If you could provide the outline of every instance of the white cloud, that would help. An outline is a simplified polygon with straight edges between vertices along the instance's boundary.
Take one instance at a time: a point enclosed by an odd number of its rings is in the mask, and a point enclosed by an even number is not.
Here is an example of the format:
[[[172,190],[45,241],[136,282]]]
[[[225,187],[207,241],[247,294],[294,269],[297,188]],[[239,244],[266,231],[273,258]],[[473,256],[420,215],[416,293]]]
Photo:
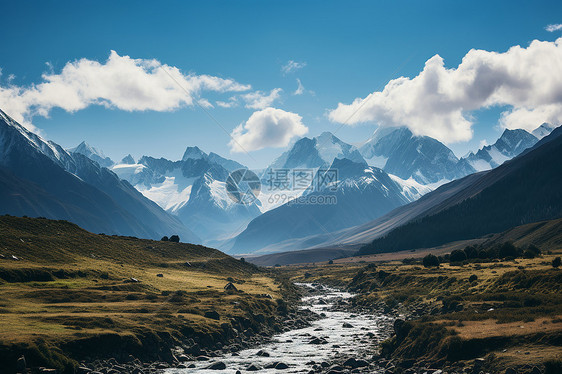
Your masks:
[[[223,108],[228,108],[237,107],[238,105],[238,98],[235,96],[231,96],[228,101],[216,101],[216,105]]]
[[[479,144],[479,147],[480,149],[488,145],[488,143],[486,139],[482,139]]]
[[[502,127],[532,130],[544,122],[558,124],[562,119],[562,37],[553,42],[533,41],[526,49],[516,45],[503,53],[480,50],[470,50],[457,68],[447,69],[441,57],[437,54],[427,61],[423,70],[414,78],[401,77],[390,81],[382,91],[372,93],[365,98],[357,98],[350,104],[339,103],[336,109],[329,112],[329,118],[335,122],[350,124],[373,122],[383,126],[407,126],[414,134],[431,136],[445,142],[467,141],[472,137],[472,111],[493,106],[507,106],[500,120]]]
[[[202,98],[197,101],[197,102],[200,106],[206,109],[209,108],[213,108],[214,106],[209,102],[210,101],[204,98]]]
[[[269,107],[273,104],[275,100],[279,99],[282,88],[276,88],[271,90],[268,94],[261,91],[257,91],[241,95],[241,98],[246,102],[245,107],[251,109],[263,109]]]
[[[254,112],[246,122],[234,129],[231,135],[232,139],[229,144],[231,152],[248,152],[269,147],[284,147],[288,145],[292,138],[299,136],[303,136],[308,132],[308,128],[302,123],[302,117],[297,114],[274,108],[267,108],[262,110]]]
[[[545,27],[545,28],[546,31],[551,32],[556,32],[554,31],[562,30],[562,24],[550,24]]]
[[[66,63],[59,75],[51,71],[43,74],[41,83],[25,87],[10,84],[0,87],[0,107],[17,120],[31,128],[30,120],[34,115],[48,116],[50,109],[57,107],[72,113],[92,105],[97,105],[129,111],[142,111],[146,110],[169,111],[185,106],[191,106],[203,91],[226,92],[239,92],[251,89],[251,85],[243,85],[233,80],[207,75],[184,74],[176,67],[165,65],[154,59],[134,59],[128,56],[121,56],[112,50],[108,59],[105,63],[84,59]],[[203,106],[207,105],[203,99]]]
[[[298,62],[291,60],[289,60],[286,64],[281,67],[281,71],[285,74],[291,73],[301,69],[305,67],[306,66],[306,62]]]
[[[293,95],[302,95],[305,91],[304,87],[301,82],[299,78],[296,79],[297,83],[297,88],[294,92]]]

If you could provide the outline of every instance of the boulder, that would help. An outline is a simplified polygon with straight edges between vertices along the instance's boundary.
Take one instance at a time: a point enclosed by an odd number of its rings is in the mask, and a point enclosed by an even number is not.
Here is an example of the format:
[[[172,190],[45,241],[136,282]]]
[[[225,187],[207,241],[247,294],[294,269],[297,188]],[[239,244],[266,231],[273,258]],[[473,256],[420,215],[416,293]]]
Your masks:
[[[164,275],[160,273],[155,276],[162,278],[163,276]]]
[[[345,322],[346,323],[343,323],[342,327],[345,328],[353,328],[354,326],[349,323]]]
[[[208,366],[207,369],[212,370],[222,370],[226,369],[226,365],[224,362],[218,361]]]
[[[275,366],[275,369],[280,370],[284,370],[289,368],[289,367],[286,363],[280,362]]]
[[[26,371],[27,363],[26,365],[26,360],[24,355],[22,355],[17,359],[16,364],[16,371],[22,373]]]
[[[270,355],[267,351],[261,350],[256,353],[257,356],[266,357],[270,357]]]
[[[234,284],[232,282],[228,282],[224,287],[224,290],[227,291],[238,291]]]
[[[248,371],[259,371],[260,369],[260,368],[253,364],[252,364],[245,370]]]

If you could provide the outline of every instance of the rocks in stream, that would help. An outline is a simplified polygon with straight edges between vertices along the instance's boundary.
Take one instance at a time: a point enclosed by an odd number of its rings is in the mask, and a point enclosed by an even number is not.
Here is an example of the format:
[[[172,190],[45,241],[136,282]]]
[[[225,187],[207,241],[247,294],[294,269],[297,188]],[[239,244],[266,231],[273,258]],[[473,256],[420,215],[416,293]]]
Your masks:
[[[226,365],[224,362],[220,361],[218,361],[208,366],[207,369],[212,370],[225,370],[227,366]]]

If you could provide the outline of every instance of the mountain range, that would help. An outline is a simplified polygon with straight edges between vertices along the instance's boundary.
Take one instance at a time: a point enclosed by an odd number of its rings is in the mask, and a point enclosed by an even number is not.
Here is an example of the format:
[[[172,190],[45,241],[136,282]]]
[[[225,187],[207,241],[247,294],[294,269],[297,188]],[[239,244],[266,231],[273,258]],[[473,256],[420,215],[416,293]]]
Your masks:
[[[190,240],[216,246],[232,253],[265,253],[318,247],[329,243],[352,244],[370,238],[365,232],[385,233],[411,218],[416,209],[403,216],[394,214],[414,202],[425,209],[439,203],[441,197],[425,195],[446,183],[453,182],[438,189],[445,196],[465,184],[481,171],[493,169],[531,147],[553,130],[554,126],[543,124],[531,133],[521,130],[505,130],[497,142],[459,159],[445,144],[426,136],[417,136],[405,128],[378,129],[368,141],[359,148],[344,142],[331,133],[325,132],[314,138],[302,138],[258,174],[262,184],[261,192],[255,201],[247,205],[238,204],[226,192],[226,181],[231,171],[248,168],[241,164],[212,152],[208,154],[196,146],[187,147],[181,159],[174,161],[144,155],[137,161],[129,154],[116,164],[101,151],[83,142],[76,147],[67,150],[28,131],[3,114],[4,128],[11,127],[11,136],[20,135],[34,151],[29,154],[39,158],[46,157],[65,173],[94,189],[104,195],[89,200],[109,198],[116,207],[109,208],[109,202],[100,205],[114,211],[122,210],[120,223],[104,218],[104,209],[87,209],[79,214],[73,211],[79,209],[49,189],[52,181],[38,179],[39,171],[24,173],[13,154],[27,146],[3,147],[2,173],[6,191],[26,190],[24,202],[6,204],[14,214],[44,215],[53,218],[70,219],[95,232],[120,233],[156,238],[163,232],[177,231]],[[385,223],[386,230],[374,230],[363,227],[380,221]],[[318,185],[330,174],[338,175],[333,183],[323,186]],[[95,216],[90,225],[86,224],[88,214]],[[174,230],[164,230],[168,223]]]
[[[452,195],[440,205],[436,205],[420,216],[378,238],[360,250],[360,254],[431,247],[457,240],[475,238],[490,233],[500,232],[512,227],[538,221],[562,217],[562,162],[562,128],[558,128],[540,141],[532,148],[526,150],[519,156],[490,171],[471,176],[466,186]],[[428,195],[443,193],[439,189]]]
[[[177,234],[185,241],[196,242],[201,240],[188,229],[176,218],[162,210],[157,204],[146,198],[127,182],[122,180],[111,171],[79,153],[70,153],[55,143],[44,139],[24,128],[0,110],[0,199],[1,213],[21,216],[26,215],[68,220],[78,224],[92,232],[135,236],[158,239],[164,235]]]

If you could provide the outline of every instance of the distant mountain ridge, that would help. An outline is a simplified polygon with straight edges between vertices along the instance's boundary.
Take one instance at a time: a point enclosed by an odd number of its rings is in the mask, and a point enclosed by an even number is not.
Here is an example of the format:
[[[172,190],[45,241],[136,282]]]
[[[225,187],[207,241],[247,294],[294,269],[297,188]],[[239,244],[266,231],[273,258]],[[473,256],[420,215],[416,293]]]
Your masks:
[[[458,166],[459,160],[449,148],[435,139],[425,136],[414,136],[408,128],[379,128],[373,135],[360,149],[361,154],[371,165],[379,167],[389,173],[404,179],[412,178],[418,182],[424,184],[436,183],[443,180],[449,181],[467,175],[475,170],[464,170]]]
[[[477,174],[473,181],[449,198],[449,203],[438,209],[434,207],[421,218],[394,229],[361,249],[360,253],[372,253],[384,251],[392,251],[431,247],[456,240],[475,238],[490,233],[500,232],[523,224],[562,217],[562,162],[562,128],[557,128],[531,148],[526,150],[519,156],[488,172]],[[428,198],[440,192],[437,190],[425,196]]]
[[[83,141],[76,147],[68,149],[69,152],[74,153],[78,153],[83,155],[98,163],[100,166],[109,168],[115,163],[110,158],[105,156],[102,151],[98,150],[90,145]]]
[[[475,153],[471,153],[462,160],[465,161],[477,171],[490,170],[500,165],[518,155],[526,149],[532,147],[540,140],[532,134],[524,130],[520,129],[512,130],[506,129],[498,140],[492,145],[485,146]]]
[[[411,196],[405,192],[404,187],[382,170],[378,168],[368,166],[365,162],[359,163],[346,159],[336,158],[328,169],[319,169],[310,185],[317,186],[317,181],[326,179],[324,175],[331,172],[337,172],[337,181],[324,185],[319,188],[309,188],[300,198],[269,211],[254,219],[242,233],[237,236],[232,249],[233,253],[248,253],[257,251],[266,252],[274,252],[275,244],[289,239],[304,237],[315,234],[325,234],[368,221],[412,200]],[[415,191],[419,198],[420,192]],[[267,249],[272,246],[271,250]]]
[[[219,246],[233,235],[244,229],[250,220],[261,214],[259,207],[254,204],[249,206],[238,204],[227,195],[225,184],[230,171],[247,168],[235,161],[224,158],[214,153],[207,154],[197,147],[186,147],[182,160],[174,161],[163,158],[156,158],[148,156],[142,156],[137,163],[124,163],[112,166],[112,170],[122,178],[128,181],[145,196],[155,202],[168,212],[176,216],[188,227],[201,237],[205,244]]]
[[[65,219],[76,223],[93,232],[137,236],[145,238],[158,239],[164,235],[179,234],[183,241],[199,242],[199,238],[188,229],[178,220],[165,212],[153,202],[147,199],[128,183],[119,179],[114,173],[79,153],[69,153],[54,142],[44,140],[39,136],[28,131],[0,110],[0,210],[4,213],[15,215],[43,216],[54,219]]]

